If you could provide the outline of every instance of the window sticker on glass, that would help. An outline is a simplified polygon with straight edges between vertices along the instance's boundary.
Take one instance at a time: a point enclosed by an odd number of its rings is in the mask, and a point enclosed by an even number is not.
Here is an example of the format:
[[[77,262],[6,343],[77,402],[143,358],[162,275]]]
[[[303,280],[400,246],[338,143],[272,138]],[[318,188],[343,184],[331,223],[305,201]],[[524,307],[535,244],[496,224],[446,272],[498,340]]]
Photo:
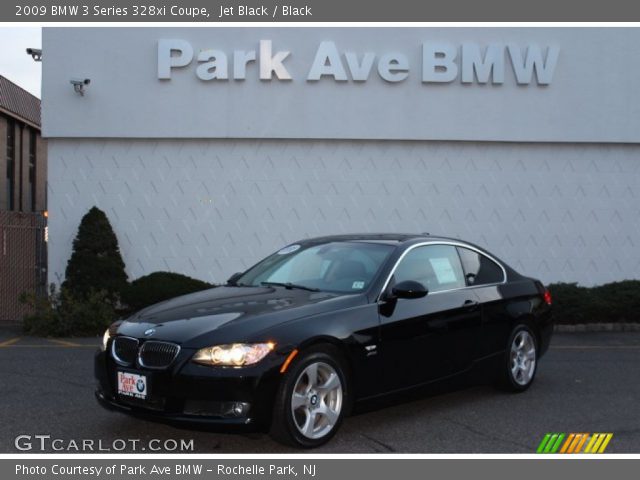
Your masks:
[[[284,255],[292,253],[296,251],[300,248],[300,245],[296,244],[294,244],[286,247],[277,252],[280,255]]]
[[[363,289],[365,284],[365,282],[363,281],[354,281],[352,285],[352,289]]]
[[[445,257],[441,258],[430,258],[429,260],[436,276],[437,280],[439,284],[454,283],[456,282],[456,278],[454,270],[449,259]]]

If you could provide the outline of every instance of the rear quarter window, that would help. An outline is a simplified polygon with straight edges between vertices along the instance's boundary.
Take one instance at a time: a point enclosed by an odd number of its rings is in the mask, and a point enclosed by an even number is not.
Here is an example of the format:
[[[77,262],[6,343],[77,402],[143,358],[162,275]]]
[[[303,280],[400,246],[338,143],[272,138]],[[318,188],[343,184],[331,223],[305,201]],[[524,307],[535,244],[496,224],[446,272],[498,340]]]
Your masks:
[[[490,284],[501,283],[505,280],[504,273],[501,267],[495,262],[484,255],[468,248],[461,247],[457,247],[460,257],[467,286],[473,286]]]

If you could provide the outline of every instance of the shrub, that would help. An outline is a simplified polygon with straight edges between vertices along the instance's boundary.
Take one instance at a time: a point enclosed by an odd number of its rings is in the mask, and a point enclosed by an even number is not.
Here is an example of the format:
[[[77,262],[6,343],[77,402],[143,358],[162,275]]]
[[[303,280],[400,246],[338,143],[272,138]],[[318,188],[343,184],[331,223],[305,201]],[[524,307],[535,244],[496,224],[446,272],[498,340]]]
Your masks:
[[[32,292],[26,293],[22,293],[19,298],[20,302],[29,306],[33,312],[24,316],[22,325],[25,334],[40,336],[57,336],[57,332],[63,331],[58,310],[60,302],[60,296],[57,292],[53,283],[50,288],[50,292],[48,296],[44,297],[39,296]],[[59,336],[64,336],[65,332]]]
[[[96,292],[105,292],[105,298],[115,305],[127,285],[127,276],[124,269],[124,264],[119,249],[117,238],[105,213],[96,207],[92,207],[82,219],[76,237],[73,242],[73,251],[66,268],[65,279],[62,288],[67,291],[76,299],[88,298]]]
[[[119,304],[120,298],[127,285],[127,279],[116,236],[104,212],[93,206],[82,219],[73,243],[73,250],[66,269],[66,278],[59,292],[52,284],[49,294],[44,298],[31,294],[23,294],[20,300],[31,306],[33,313],[26,315],[23,322],[23,328],[26,334],[44,336],[88,336],[102,334],[105,328],[117,318],[115,309]]]
[[[49,295],[43,298],[30,293],[21,295],[21,301],[32,307],[33,313],[25,316],[23,323],[23,329],[26,334],[40,336],[53,336],[64,337],[100,335],[116,318],[116,313],[105,291],[89,291],[83,298],[79,299],[73,296],[69,290],[62,289],[58,292],[52,283]]]
[[[556,283],[548,286],[553,298],[553,314],[557,324],[612,323],[635,322],[640,321],[640,281],[636,280],[626,280],[593,287],[583,287],[573,283]]]
[[[132,282],[123,294],[123,302],[128,308],[128,312],[134,312],[153,304],[178,296],[214,287],[212,285],[203,281],[179,274],[170,272],[155,272],[139,278]]]

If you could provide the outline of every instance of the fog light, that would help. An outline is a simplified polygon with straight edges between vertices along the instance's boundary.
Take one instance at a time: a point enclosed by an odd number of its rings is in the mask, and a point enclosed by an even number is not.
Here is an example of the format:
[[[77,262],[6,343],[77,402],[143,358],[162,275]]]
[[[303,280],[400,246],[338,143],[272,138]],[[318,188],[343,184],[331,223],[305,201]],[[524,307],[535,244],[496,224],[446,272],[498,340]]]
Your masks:
[[[216,417],[234,417],[238,418],[246,416],[248,414],[250,407],[250,403],[240,402],[227,402],[194,400],[192,401],[187,401],[183,412],[188,415]]]
[[[244,408],[245,404],[238,402],[233,404],[233,414],[236,416],[241,416],[244,412]]]
[[[224,414],[226,416],[237,417],[241,417],[245,415],[248,411],[249,407],[249,403],[239,402],[229,402],[224,404],[226,408]]]

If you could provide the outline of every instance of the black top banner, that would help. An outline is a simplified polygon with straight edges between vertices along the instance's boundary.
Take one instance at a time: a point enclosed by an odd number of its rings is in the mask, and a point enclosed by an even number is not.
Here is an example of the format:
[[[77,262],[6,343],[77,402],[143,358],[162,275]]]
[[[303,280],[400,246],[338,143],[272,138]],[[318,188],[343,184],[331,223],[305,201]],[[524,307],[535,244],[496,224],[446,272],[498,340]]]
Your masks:
[[[16,0],[0,3],[0,22],[242,22],[629,22],[640,21],[640,4],[626,0],[609,0],[605,2],[592,0],[526,0],[460,0],[434,1],[398,0],[389,1],[343,0],[171,0],[167,1],[159,0]]]

